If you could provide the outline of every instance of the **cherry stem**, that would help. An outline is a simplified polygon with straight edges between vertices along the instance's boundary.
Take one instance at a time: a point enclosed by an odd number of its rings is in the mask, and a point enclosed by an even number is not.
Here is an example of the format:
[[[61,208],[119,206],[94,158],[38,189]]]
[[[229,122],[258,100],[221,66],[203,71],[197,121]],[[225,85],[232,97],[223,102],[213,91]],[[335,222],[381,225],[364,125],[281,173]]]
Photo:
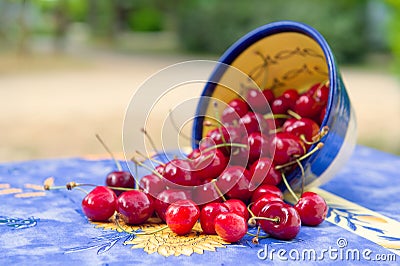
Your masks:
[[[292,117],[291,115],[283,114],[277,114],[269,113],[263,116],[265,120],[266,119],[287,119]]]
[[[226,147],[228,146],[242,148],[248,148],[248,145],[240,143],[220,143],[222,144],[217,144],[213,146],[211,146],[203,150],[203,152],[207,152],[212,150],[215,149],[222,147]]]
[[[150,157],[145,155],[141,152],[137,150],[135,152],[142,157],[147,160],[150,160],[154,162],[159,164],[160,165],[165,166],[165,163],[158,160],[152,157]]]
[[[263,220],[270,221],[275,223],[279,223],[280,222],[280,218],[278,216],[273,218],[265,217],[260,217],[254,216],[256,217],[252,217],[249,219],[249,223],[252,223],[252,220]]]
[[[269,135],[281,132],[283,132],[283,127],[278,128],[269,130],[269,134],[271,134]]]
[[[304,191],[305,179],[305,173],[304,168],[300,161],[298,160],[296,160],[297,163],[300,169],[302,174],[301,177],[302,184],[301,185],[301,195],[302,195]]]
[[[211,181],[216,190],[218,194],[222,199],[225,203],[226,199],[224,195],[219,188],[216,183],[216,179],[215,179]]]
[[[133,233],[135,232],[129,231],[128,231],[120,225],[119,221],[119,217],[117,214],[115,217],[115,223],[119,229],[126,233],[133,235],[151,235],[159,232],[164,230],[168,228],[168,225],[165,226],[155,230],[151,232]]]
[[[292,110],[288,109],[290,110],[287,110],[287,113],[291,116],[299,120],[299,119],[303,118],[301,116]]]
[[[66,190],[78,189],[84,191],[85,193],[89,193],[85,190],[79,187],[89,186],[91,187],[95,187],[98,185],[92,184],[84,184],[78,183],[71,181],[73,182],[69,182],[64,186],[44,186],[44,190],[51,190],[68,189]],[[104,186],[106,187],[114,190],[127,191],[134,190],[136,189],[130,188],[118,187],[108,186]]]
[[[321,142],[319,142],[315,148],[306,154],[300,157],[293,161],[291,161],[287,163],[280,165],[275,166],[275,169],[278,170],[279,170],[288,166],[290,166],[297,163],[296,161],[299,160],[299,161],[303,160],[322,148],[325,145]]]
[[[105,143],[101,138],[99,134],[97,134],[95,135],[98,140],[102,145],[104,148],[109,154],[113,160],[117,167],[118,171],[122,171],[122,167],[120,163],[116,159],[111,151]]]
[[[295,193],[292,189],[288,182],[284,173],[282,171],[281,173],[282,179],[286,187],[297,203],[299,199]]]
[[[192,138],[188,136],[181,131],[177,125],[173,116],[173,112],[170,108],[168,114],[169,115],[171,122],[172,125],[178,134],[187,140],[191,141],[192,139]]]
[[[153,140],[146,130],[144,129],[146,128],[141,128],[142,133],[143,133],[150,143],[150,146],[151,144],[153,150],[155,153],[156,154],[158,153],[157,148]]]
[[[131,161],[140,166],[150,171],[155,175],[161,179],[165,178],[159,173],[150,167],[139,161],[134,157],[133,158],[132,156]]]
[[[316,135],[312,137],[312,141],[311,142],[306,140],[306,138],[304,134],[300,135],[300,139],[305,143],[309,145],[312,145],[318,142],[329,132],[329,128],[328,126],[324,126]]]
[[[139,189],[139,183],[137,179],[138,177],[138,164],[136,163],[134,163],[135,170],[134,185],[134,189],[137,190]]]

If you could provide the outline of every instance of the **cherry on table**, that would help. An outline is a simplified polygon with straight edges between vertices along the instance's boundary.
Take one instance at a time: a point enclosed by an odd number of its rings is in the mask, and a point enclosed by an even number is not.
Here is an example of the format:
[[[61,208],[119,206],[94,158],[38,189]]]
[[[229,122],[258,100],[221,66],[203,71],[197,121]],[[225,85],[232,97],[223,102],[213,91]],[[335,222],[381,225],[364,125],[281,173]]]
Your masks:
[[[250,190],[249,192],[250,175],[244,167],[240,166],[228,166],[221,174],[217,179],[216,183],[219,189],[230,198],[239,199],[243,201],[248,201],[252,194]]]
[[[295,208],[283,202],[274,201],[267,204],[261,209],[259,213],[259,217],[263,217],[271,219],[277,219],[277,221],[272,221],[260,219],[256,221],[258,221],[262,229],[271,236],[277,239],[286,240],[292,239],[296,237],[300,230],[301,224],[301,220],[299,215]]]
[[[142,177],[139,183],[139,187],[148,195],[154,198],[161,192],[165,190],[166,188],[165,182],[160,177],[153,174],[151,174]]]
[[[184,200],[192,198],[188,191],[186,191],[175,189],[167,189],[158,194],[156,199],[154,203],[154,207],[156,212],[160,219],[161,219],[165,222],[165,213],[170,204],[175,202],[179,200]]]
[[[183,186],[195,186],[200,184],[200,182],[193,173],[192,170],[192,166],[190,162],[191,161],[179,159],[173,159],[165,165],[163,177],[169,181],[175,184]]]
[[[274,195],[279,198],[283,199],[283,194],[279,188],[275,186],[266,184],[263,184],[257,188],[252,195],[251,201],[254,202],[255,202],[264,195],[266,194],[270,194]]]
[[[304,192],[301,197],[295,205],[294,207],[298,212],[301,218],[302,224],[310,226],[316,226],[323,222],[327,215],[328,207],[325,201],[321,196],[316,193],[312,192]]]
[[[265,193],[254,202],[253,203],[251,206],[251,210],[255,216],[259,216],[259,214],[261,210],[265,205],[275,201],[278,201],[283,202],[283,199],[278,196],[275,194],[269,193]]]
[[[236,242],[243,238],[246,233],[248,229],[247,222],[243,217],[235,213],[229,212],[225,213],[221,213],[215,217],[215,231],[224,241],[232,243],[232,242]]]
[[[102,186],[97,186],[83,198],[82,203],[82,209],[87,218],[94,221],[107,221],[114,213],[116,209],[116,205],[117,197],[115,193],[110,188]]]
[[[184,235],[190,233],[190,232],[200,216],[200,211],[197,205],[193,201],[189,200],[178,200],[170,205],[167,209],[165,214],[166,220],[167,225],[172,231],[178,235]]]
[[[199,156],[191,161],[192,174],[192,178],[198,180],[203,181],[207,179],[212,179],[217,177],[221,174],[228,164],[228,158],[223,154],[221,150],[217,149],[209,149],[211,150],[206,150],[202,152]]]
[[[202,185],[194,187],[192,193],[193,201],[198,205],[200,209],[202,209],[204,204],[205,204],[213,202],[222,202],[222,200],[221,196],[217,190],[216,185],[212,179],[208,179],[210,180],[205,180]]]
[[[204,206],[201,210],[200,215],[200,224],[202,228],[204,234],[214,235],[216,234],[215,227],[215,218],[221,213],[229,212],[228,208],[222,203],[217,203],[213,202],[215,203],[209,203]]]
[[[123,217],[126,223],[136,225],[141,224],[148,220],[148,218],[152,215],[154,211],[154,207],[153,200],[149,197],[144,192],[137,190],[130,190],[132,191],[127,191],[123,193],[118,197],[117,202],[117,210]]]
[[[106,185],[110,187],[133,188],[135,187],[135,182],[134,178],[129,171],[120,171],[114,171],[109,173],[106,177]],[[114,191],[118,197],[123,191],[118,190],[114,190]]]
[[[254,162],[250,167],[249,170],[251,177],[251,183],[252,187],[257,188],[261,184],[276,186],[280,183],[282,179],[281,174],[278,170],[275,169],[275,164],[274,164],[272,159],[268,157],[262,157]]]
[[[247,221],[249,217],[249,212],[248,212],[246,204],[242,201],[238,199],[230,199],[224,202],[223,201],[223,205],[227,207],[229,211],[237,214],[243,217]]]

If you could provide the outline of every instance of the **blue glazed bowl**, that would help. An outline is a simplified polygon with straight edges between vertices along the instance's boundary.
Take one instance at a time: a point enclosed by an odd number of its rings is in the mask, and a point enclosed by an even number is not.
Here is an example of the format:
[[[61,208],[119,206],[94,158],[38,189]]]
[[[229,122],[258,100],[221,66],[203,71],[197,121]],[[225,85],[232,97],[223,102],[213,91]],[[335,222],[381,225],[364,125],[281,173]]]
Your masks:
[[[306,90],[313,84],[329,80],[330,90],[326,113],[321,126],[329,126],[329,132],[322,140],[324,147],[316,153],[302,161],[306,173],[305,186],[317,186],[332,178],[348,159],[351,154],[356,142],[356,121],[349,97],[336,64],[334,56],[327,42],[319,32],[310,26],[295,21],[279,21],[255,29],[234,43],[222,56],[219,60],[220,64],[216,66],[202,93],[202,97],[198,105],[193,127],[193,148],[197,148],[199,142],[207,133],[209,127],[202,126],[213,111],[210,105],[209,97],[217,99],[226,103],[240,95],[240,91],[227,90],[224,86],[220,86],[217,81],[223,79],[228,65],[238,69],[248,75],[261,88],[273,88],[276,96],[289,88],[296,88],[300,93]],[[301,173],[298,166],[287,178],[293,188],[301,187]]]

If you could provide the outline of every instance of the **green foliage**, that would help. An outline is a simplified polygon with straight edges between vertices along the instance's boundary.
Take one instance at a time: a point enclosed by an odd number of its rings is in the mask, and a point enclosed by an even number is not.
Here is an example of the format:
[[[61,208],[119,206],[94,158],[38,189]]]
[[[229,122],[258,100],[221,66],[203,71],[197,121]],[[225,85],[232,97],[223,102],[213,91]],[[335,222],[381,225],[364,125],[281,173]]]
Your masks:
[[[136,31],[161,31],[163,28],[163,22],[162,13],[158,10],[156,8],[148,7],[144,7],[137,10],[132,11],[129,16],[128,21],[129,26],[131,30]]]
[[[391,11],[390,22],[389,21],[388,34],[389,44],[395,60],[395,71],[400,74],[400,1],[396,0],[386,0]]]
[[[240,37],[256,27],[278,20],[294,20],[306,23],[317,29],[326,38],[339,62],[355,62],[361,60],[367,51],[365,31],[366,30],[365,15],[366,0],[338,0],[334,1],[306,0],[301,1],[295,0],[254,0],[250,1],[232,0],[221,0],[217,1],[207,0],[191,0],[184,3],[178,13],[178,31],[183,47],[191,51],[202,52],[221,53]]]

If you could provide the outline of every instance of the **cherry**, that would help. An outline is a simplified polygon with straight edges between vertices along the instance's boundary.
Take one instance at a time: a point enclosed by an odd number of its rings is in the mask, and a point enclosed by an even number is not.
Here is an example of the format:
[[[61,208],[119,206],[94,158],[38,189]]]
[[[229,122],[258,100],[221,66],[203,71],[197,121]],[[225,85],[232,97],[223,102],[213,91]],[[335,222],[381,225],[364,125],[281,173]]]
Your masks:
[[[285,114],[287,111],[291,106],[289,99],[282,97],[284,96],[280,96],[276,98],[275,99],[272,103],[271,107],[271,111],[275,114]]]
[[[216,145],[220,145],[226,143],[239,143],[245,131],[244,127],[241,128],[227,125],[229,126],[223,126],[209,131],[204,139],[200,143],[200,151]],[[231,149],[230,145],[225,145],[225,146],[217,148],[225,154],[223,155],[229,156]]]
[[[200,224],[204,233],[210,235],[214,235],[216,234],[215,227],[215,217],[221,213],[224,213],[229,211],[227,207],[224,204],[220,203],[208,203],[208,204],[204,206],[201,210],[200,217]]]
[[[205,179],[216,178],[221,174],[228,164],[228,158],[218,149],[212,149],[207,151],[203,151],[200,156],[191,161],[191,166],[193,173],[192,172],[193,179],[204,181]]]
[[[201,186],[197,186],[193,188],[193,193],[192,191],[193,197],[193,201],[197,203],[202,210],[202,205],[207,203],[216,202],[221,202],[222,200],[220,196],[221,196],[217,190],[216,185],[212,179],[208,180],[205,180],[203,184]]]
[[[159,173],[159,174],[163,176],[164,174],[165,165],[160,165],[162,164],[158,165],[154,168],[155,171]]]
[[[319,127],[317,123],[312,120],[308,118],[303,118],[299,119],[291,118],[292,119],[287,119],[283,125],[283,131],[289,133],[293,134],[299,137],[302,135],[304,135],[306,141],[311,142],[313,141],[313,137],[317,135],[319,132]]]
[[[282,97],[288,102],[289,108],[293,109],[297,100],[299,96],[297,90],[293,89],[286,89],[282,95]]]
[[[200,182],[192,172],[192,166],[190,162],[190,161],[179,159],[173,159],[165,165],[164,169],[164,173],[163,177],[173,183],[178,185],[185,186],[193,186],[198,185],[201,183]]]
[[[246,220],[241,216],[235,213],[227,212],[229,213],[220,213],[215,219],[215,230],[218,235],[222,239],[227,242],[236,242],[243,238],[247,232],[248,228]]]
[[[300,230],[301,224],[301,220],[299,215],[295,208],[283,202],[274,201],[267,204],[263,207],[259,213],[259,217],[263,217],[271,219],[277,219],[277,221],[273,221],[260,219],[258,221],[262,229],[271,236],[278,239],[284,240],[288,240],[292,239],[296,237]]]
[[[326,106],[325,106],[320,113],[318,120],[319,124],[321,125],[325,117],[326,113]]]
[[[270,144],[270,152],[272,155],[275,148],[275,153],[273,158],[274,164],[279,165],[284,164],[305,154],[306,150],[303,141],[298,137],[292,134],[287,133],[283,132],[279,132],[274,135]]]
[[[218,188],[230,198],[241,199],[239,200],[245,201],[249,200],[252,194],[249,190],[250,175],[246,169],[241,166],[228,166],[216,181]]]
[[[151,174],[142,177],[139,183],[139,187],[149,196],[156,197],[158,194],[166,189],[166,186],[164,182],[160,177],[153,174]]]
[[[132,175],[127,171],[112,171],[114,172],[109,173],[106,178],[106,185],[110,187],[133,188],[135,187],[135,181]],[[118,197],[123,191],[119,190],[114,190],[114,191]]]
[[[259,216],[259,214],[262,208],[267,204],[274,201],[278,201],[283,202],[283,199],[275,194],[269,193],[265,193],[255,201],[251,207],[251,211],[252,211],[254,215]]]
[[[270,105],[271,105],[275,98],[275,96],[272,91],[271,89],[264,89],[262,92],[264,96],[267,100],[267,101],[269,104]]]
[[[247,102],[250,107],[253,111],[258,113],[263,114],[267,113],[269,110],[269,106],[268,101],[261,90],[257,88],[251,88],[247,90],[246,99]]]
[[[327,103],[329,95],[329,88],[327,83],[323,84],[321,83],[317,83],[310,87],[310,89],[304,94],[306,94],[314,98],[316,102],[320,104],[321,105],[323,105]]]
[[[229,212],[235,213],[243,217],[247,221],[249,217],[249,212],[248,212],[246,204],[242,201],[237,199],[230,199],[226,201],[222,204],[228,208]]]
[[[254,132],[266,132],[267,128],[267,125],[265,120],[262,115],[258,113],[249,112],[240,118],[239,125],[242,126],[242,124],[245,128],[248,135]]]
[[[165,220],[165,213],[169,205],[179,200],[185,200],[190,198],[188,191],[179,190],[175,189],[167,189],[169,190],[165,190],[157,195],[157,198],[154,203],[154,207],[157,214],[164,222]]]
[[[189,200],[180,200],[171,204],[166,211],[165,215],[166,217],[166,222],[168,226],[172,231],[178,235],[184,235],[190,233],[193,227],[200,216],[200,211],[197,205],[193,201]]]
[[[97,221],[107,221],[114,213],[116,209],[116,205],[117,197],[113,191],[109,188],[102,186],[96,186],[91,192],[86,195],[82,201],[82,209],[84,213],[90,220]]]
[[[223,124],[230,124],[234,121],[239,119],[247,113],[249,109],[247,103],[242,100],[238,98],[231,100],[228,104],[228,105],[223,111],[221,116],[221,120]]]
[[[327,215],[328,207],[324,199],[316,193],[312,192],[304,192],[301,197],[295,205],[294,207],[297,211],[301,218],[302,224],[312,226],[316,226],[323,222]]]
[[[252,197],[251,201],[254,202],[255,202],[264,195],[266,194],[270,194],[274,195],[279,198],[283,199],[283,194],[279,188],[275,186],[271,185],[263,184],[256,189],[253,194]]]
[[[153,200],[147,196],[144,192],[137,190],[133,190],[131,191],[127,191],[123,193],[118,197],[117,204],[117,210],[124,218],[127,223],[136,225],[144,223],[153,214],[154,210]]]
[[[260,132],[253,132],[247,137],[248,149],[249,154],[249,158],[248,160],[250,164],[252,163],[261,157],[263,157],[269,155],[269,141],[268,137]]]
[[[282,178],[280,172],[275,169],[275,165],[273,162],[273,160],[267,157],[262,157],[256,161],[250,166],[249,170],[251,177],[252,175],[251,183],[252,187],[256,188],[261,184],[271,185],[275,186],[279,184],[280,183]]]
[[[321,110],[322,106],[311,96],[306,94],[302,94],[297,100],[295,104],[294,109],[295,112],[302,117],[305,117],[312,118],[318,115]]]

